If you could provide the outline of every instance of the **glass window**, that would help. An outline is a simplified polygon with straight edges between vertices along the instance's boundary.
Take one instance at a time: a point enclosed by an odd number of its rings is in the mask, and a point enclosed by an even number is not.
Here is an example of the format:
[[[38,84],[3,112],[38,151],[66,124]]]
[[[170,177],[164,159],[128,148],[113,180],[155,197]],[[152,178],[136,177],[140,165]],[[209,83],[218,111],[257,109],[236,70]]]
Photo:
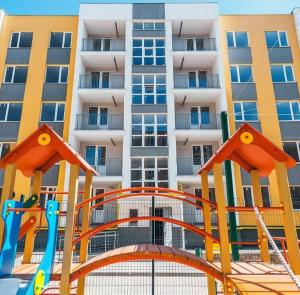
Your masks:
[[[43,103],[42,106],[41,117],[41,121],[44,122],[55,122],[62,121],[64,120],[64,116],[65,104],[63,103]]]
[[[244,203],[245,207],[253,207],[254,205],[253,200],[253,196],[252,187],[250,186],[243,186],[243,191]],[[269,194],[269,187],[267,186],[261,186],[261,195],[264,208],[265,207],[269,207],[271,206]]]
[[[267,186],[261,186],[261,192],[263,204],[264,207],[271,207],[271,203],[269,193],[269,187]]]
[[[58,66],[47,66],[46,77],[46,83],[66,83],[68,78],[68,67]]]
[[[20,121],[22,110],[22,104],[20,103],[1,103],[0,106],[0,121],[16,121],[16,122]]]
[[[12,48],[30,48],[32,44],[32,33],[30,32],[13,32],[11,36],[10,44],[9,47]]]
[[[230,66],[231,78],[232,83],[252,83],[253,81],[252,67],[249,65],[237,65],[233,66]]]
[[[288,45],[287,33],[282,31],[268,31],[264,34],[266,35],[266,40],[267,46],[268,48],[279,47],[287,47]]]
[[[165,27],[163,22],[152,22],[149,21],[145,22],[134,22],[133,25],[133,30],[164,30]]]
[[[246,32],[241,31],[239,32],[227,32],[227,43],[228,47],[247,47],[249,46],[248,37],[248,33]]]
[[[10,149],[10,143],[1,142],[0,145],[0,158],[2,158],[7,154],[9,153]]]
[[[297,101],[293,101],[291,102],[277,102],[276,105],[277,109],[278,117],[280,121],[296,120],[300,120],[300,111],[299,104]]]
[[[193,146],[193,165],[198,166],[202,166],[212,157],[213,153],[213,146],[211,145],[201,145],[199,146]]]
[[[50,36],[50,43],[49,47],[52,48],[69,48],[71,45],[71,33],[57,32],[52,32]]]
[[[16,66],[8,66],[6,69],[5,77],[4,81],[6,82],[4,83],[26,83],[28,67]]]
[[[244,185],[243,189],[244,203],[245,208],[246,207],[253,207],[252,192],[252,191],[251,187],[245,187]]]
[[[295,80],[292,66],[290,65],[271,65],[271,71],[272,79],[273,83],[281,83],[294,82]]]
[[[300,186],[290,186],[290,190],[291,196],[293,207],[295,209],[300,209]]]
[[[300,142],[283,142],[283,150],[289,155],[293,158],[294,158],[296,162],[300,162],[300,156],[299,158],[300,152]]]
[[[129,217],[132,218],[138,217],[138,209],[129,209]],[[129,224],[131,226],[136,226],[138,225],[138,221],[130,221]]]
[[[235,120],[238,121],[258,121],[258,119],[257,106],[255,102],[236,102],[235,104],[234,102]]]

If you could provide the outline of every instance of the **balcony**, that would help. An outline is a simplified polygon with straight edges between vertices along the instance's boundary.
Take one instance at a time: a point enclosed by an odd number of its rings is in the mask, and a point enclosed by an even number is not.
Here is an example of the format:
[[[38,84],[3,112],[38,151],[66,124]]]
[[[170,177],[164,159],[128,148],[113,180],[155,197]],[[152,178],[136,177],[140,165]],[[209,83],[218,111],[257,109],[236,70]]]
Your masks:
[[[204,163],[202,163],[201,159],[185,158],[177,158],[177,175],[187,175],[192,176],[196,174]]]
[[[108,115],[98,114],[87,114],[85,115],[79,114],[77,115],[76,116],[76,130],[123,130],[123,115],[121,114],[112,114]]]
[[[207,129],[220,129],[221,127],[219,114],[214,116],[209,114],[200,115],[196,114],[176,114],[175,117],[175,123],[176,129],[180,130],[185,129],[191,129],[195,130],[200,129],[204,130]]]
[[[124,68],[125,60],[125,39],[87,38],[89,39],[83,39],[82,44],[81,57],[83,62],[86,67],[96,67],[98,66],[104,68]]]
[[[199,75],[195,76],[181,75],[176,74],[174,77],[174,94],[176,103],[185,103],[189,104],[200,103],[213,103],[217,102],[218,98],[220,97],[221,93],[219,78],[219,74],[213,74]]]
[[[217,57],[216,39],[210,38],[173,38],[173,49],[172,53],[173,57],[173,63],[175,68],[187,68],[200,67],[204,68],[211,67],[214,63]]]
[[[82,102],[86,102],[91,103],[95,102],[108,103],[122,103],[125,94],[124,83],[124,75],[111,75],[103,73],[99,75],[80,75],[79,83],[78,88],[78,94]]]

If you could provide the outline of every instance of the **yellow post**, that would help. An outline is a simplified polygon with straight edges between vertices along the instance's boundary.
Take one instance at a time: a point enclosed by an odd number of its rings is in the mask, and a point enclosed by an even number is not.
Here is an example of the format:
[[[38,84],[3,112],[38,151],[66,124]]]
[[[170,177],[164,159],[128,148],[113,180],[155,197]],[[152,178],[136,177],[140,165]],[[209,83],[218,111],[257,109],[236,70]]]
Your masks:
[[[300,256],[299,247],[297,239],[297,233],[296,229],[293,209],[292,204],[286,167],[285,167],[284,163],[277,162],[275,167],[276,177],[278,188],[279,198],[283,206],[284,211],[283,212],[283,222],[287,243],[289,262],[293,271],[296,275],[300,275]]]
[[[63,257],[61,278],[60,289],[60,294],[70,294],[70,279],[69,277],[71,272],[73,252],[73,234],[74,228],[75,206],[77,201],[78,191],[78,183],[79,169],[79,165],[72,164],[70,168],[69,190],[67,206],[67,211],[65,233],[64,246]]]
[[[204,227],[205,231],[210,234],[212,233],[211,216],[211,210],[210,206],[206,203],[203,202]],[[207,171],[203,171],[202,173],[201,171],[201,177],[202,197],[204,199],[209,200],[208,174]],[[213,262],[214,258],[213,249],[213,241],[210,239],[206,238],[205,241],[206,260],[210,262]],[[212,276],[208,275],[207,277],[208,285],[208,293],[211,294],[216,294],[216,291],[215,280]]]
[[[89,202],[83,207],[82,220],[82,224],[81,235],[89,230],[89,226],[90,206],[90,202]],[[90,198],[91,197],[92,187],[92,181],[93,173],[89,170],[86,174],[85,182],[83,199],[86,200]],[[87,236],[85,238],[81,240],[80,247],[80,262],[83,263],[87,261],[88,253],[88,244],[89,240]],[[85,283],[86,277],[84,276],[78,280],[77,295],[83,295],[84,293]]]
[[[2,214],[3,206],[4,202],[9,199],[11,199],[13,193],[16,175],[16,168],[15,164],[8,164],[6,167],[4,177],[3,186],[0,204],[0,214]],[[1,249],[4,236],[5,223],[3,221],[1,217],[0,218],[0,249]]]
[[[263,201],[261,191],[259,176],[259,172],[256,170],[252,170],[250,174],[252,183],[253,193],[254,206],[262,207],[263,205]],[[268,246],[268,241],[258,221],[257,224],[257,230],[259,242],[261,258],[263,262],[270,262],[270,258]]]
[[[24,251],[23,263],[31,263],[32,254],[34,249],[35,236],[35,232],[36,226],[34,225],[27,233],[26,235]],[[40,191],[42,182],[42,178],[43,174],[41,171],[35,171],[34,174],[33,181],[33,185],[31,191],[31,195],[40,195]],[[39,212],[32,212],[29,214],[29,218],[34,216],[38,217]]]
[[[230,283],[225,277],[225,276],[231,273],[231,268],[230,247],[229,242],[226,209],[225,196],[223,183],[222,164],[214,164],[213,168],[214,180],[215,192],[217,205],[218,225],[219,229],[220,247],[221,265],[224,276],[224,293],[225,295],[229,294],[233,294],[233,288]]]

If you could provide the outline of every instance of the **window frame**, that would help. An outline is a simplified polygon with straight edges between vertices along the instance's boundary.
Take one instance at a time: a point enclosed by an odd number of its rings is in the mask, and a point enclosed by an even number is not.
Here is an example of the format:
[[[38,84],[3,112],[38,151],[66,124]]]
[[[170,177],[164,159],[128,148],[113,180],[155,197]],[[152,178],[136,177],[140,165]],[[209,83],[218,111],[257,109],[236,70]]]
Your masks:
[[[235,122],[259,122],[260,120],[259,114],[257,106],[257,102],[255,101],[234,101],[233,104],[234,116]],[[257,120],[246,120],[245,117],[244,104],[246,103],[254,103],[256,104],[256,108]],[[238,120],[236,119],[235,106],[236,104],[240,104],[241,106],[241,113],[238,113],[242,116],[242,120]]]
[[[272,48],[289,48],[290,46],[289,40],[288,37],[287,31],[265,31],[265,39],[267,47],[267,48],[271,49]],[[276,32],[277,36],[278,44],[278,46],[274,46],[270,47],[268,46],[267,37],[266,33],[268,32]],[[286,46],[282,46],[281,43],[280,33],[284,33],[286,37],[287,43],[287,45]]]
[[[134,20],[132,26],[132,30],[135,31],[143,31],[147,30],[154,31],[164,31],[165,29],[165,23],[164,21],[160,21],[142,20],[140,21]],[[145,23],[153,23],[153,29],[145,29]],[[142,29],[138,29],[134,28],[135,23],[142,24]],[[158,29],[156,28],[156,24],[164,24],[164,28],[162,29]]]
[[[52,31],[51,30],[48,44],[48,48],[57,48],[55,49],[64,48],[70,48],[70,50],[72,46],[73,36],[72,32],[67,31],[67,32],[56,31]],[[52,47],[50,46],[51,42],[51,39],[52,33],[63,33],[62,46],[63,47]],[[70,46],[68,47],[64,46],[65,40],[65,35],[69,33],[70,35],[71,33]]]
[[[253,189],[252,185],[242,185],[243,197],[243,205],[246,207],[250,207],[250,208],[255,206],[254,202]],[[246,206],[244,190],[244,188],[250,189],[251,195],[251,202],[252,206]],[[268,190],[268,201],[270,205],[271,206],[267,207],[266,208],[268,208],[272,206],[272,201],[270,195],[270,185],[260,185],[260,188],[262,200],[263,202],[264,203],[264,199],[262,193],[262,188],[265,188],[265,186]],[[265,206],[264,205],[263,203],[263,205],[265,208]]]
[[[42,102],[41,107],[40,118],[40,122],[64,122],[65,118],[65,113],[66,103],[64,102]],[[43,106],[47,104],[55,104],[55,109],[54,120],[52,121],[46,121],[42,120]],[[57,120],[58,111],[59,105],[64,105],[64,112],[63,119],[61,120]]]
[[[0,144],[0,159],[4,157],[6,154],[10,152],[11,148],[11,146],[12,142],[5,142],[1,141]],[[8,145],[9,147],[8,151],[4,156],[3,153],[3,145]]]
[[[215,198],[216,198],[215,196],[215,188],[213,187],[208,187],[209,193],[209,200],[210,202],[214,202],[216,201]],[[201,196],[199,197],[203,198],[202,193],[202,188],[200,187],[195,187],[194,190],[194,195],[197,196],[199,195],[195,192],[197,191],[201,192]],[[202,202],[197,200],[195,200],[195,203],[198,205],[203,206]],[[214,195],[214,201],[212,198],[212,190],[214,193],[213,193]],[[201,209],[196,207],[195,208],[196,212]]]
[[[277,113],[278,121],[283,122],[300,121],[300,117],[299,119],[295,119],[295,115],[293,111],[292,104],[298,104],[299,111],[300,109],[300,102],[297,100],[293,100],[295,101],[276,101],[276,109]],[[279,118],[278,107],[277,109],[277,104],[279,104],[280,103],[288,103],[289,105],[290,110],[290,114],[292,118],[291,120],[283,120]],[[282,114],[285,115],[290,115],[288,114]]]
[[[5,72],[3,76],[3,84],[26,84],[27,80],[28,72],[28,65],[6,65],[5,70]],[[27,69],[26,76],[26,81],[24,82],[14,82],[15,74],[17,68],[25,68]],[[10,81],[8,83],[6,80],[6,76],[8,68],[13,68],[12,76]]]
[[[300,141],[294,140],[296,141],[287,141],[285,140],[281,143],[283,143],[283,151],[284,149],[284,144],[287,143],[295,143],[298,155],[298,161],[294,159],[296,162],[296,164],[300,164]],[[288,154],[287,151],[286,153]]]
[[[192,157],[193,163],[192,161],[193,166],[198,166],[202,167],[206,162],[205,163],[204,150],[204,146],[210,146],[212,150],[212,157],[214,153],[214,145],[212,143],[208,144],[204,144],[204,143],[202,144],[193,144],[192,147]],[[200,165],[196,164],[195,164],[194,160],[197,158],[194,158],[194,147],[200,147],[201,154],[200,163],[201,161]]]
[[[251,84],[255,83],[255,79],[253,69],[252,64],[230,64],[229,70],[230,72],[231,83],[234,84]],[[252,81],[241,81],[240,68],[241,67],[250,67],[251,71]],[[232,81],[231,68],[233,67],[237,68],[236,69],[238,81],[234,82]]]
[[[107,158],[108,150],[108,146],[104,144],[88,144],[84,146],[84,158],[88,163],[87,157],[86,150],[87,152],[87,147],[95,147],[95,151],[94,164],[90,165],[96,167],[96,170],[98,166],[105,166],[107,165],[107,161],[108,157]],[[105,148],[105,158],[99,158],[99,147],[104,148]],[[104,161],[105,165],[99,165],[98,162],[99,159],[106,160]]]
[[[250,43],[249,32],[247,31],[226,31],[226,37],[227,47],[230,48],[249,48],[251,47]],[[238,46],[237,47],[236,38],[236,33],[239,32],[243,32],[247,34],[247,40],[248,46],[242,46],[244,47]],[[228,43],[227,35],[228,33],[232,33],[233,35],[233,40],[234,46],[229,46]]]
[[[48,65],[47,63],[46,68],[44,82],[46,84],[68,84],[69,78],[69,72],[70,66],[68,65]],[[48,69],[49,68],[53,67],[51,68],[58,67],[59,67],[59,71],[58,82],[46,82]],[[67,68],[68,69],[67,76],[67,81],[65,82],[61,82],[62,70],[63,68]]]
[[[10,37],[9,44],[8,48],[11,49],[18,48],[16,49],[23,48],[31,48],[32,46],[32,41],[33,37],[31,40],[31,46],[29,47],[20,47],[20,42],[22,33],[31,33],[33,32],[18,31],[14,32],[16,31],[12,31]],[[11,44],[13,36],[13,34],[18,34],[18,38],[17,45],[16,47],[12,47]]]
[[[270,64],[271,76],[273,85],[274,84],[278,84],[287,83],[287,84],[291,83],[295,83],[296,81],[294,69],[292,64]],[[281,66],[283,68],[283,72],[285,80],[284,82],[275,82],[273,81],[272,72],[272,66],[278,66],[276,67]],[[292,71],[293,79],[293,81],[288,81],[287,78],[287,73],[286,68],[289,67],[290,67]]]
[[[56,196],[55,192],[57,192],[57,186],[42,186],[41,189],[40,196],[45,196],[43,201],[41,197],[40,198],[40,202],[43,203],[44,207],[45,209],[49,200],[49,197],[50,195],[55,196],[50,200],[56,200]],[[47,193],[43,193],[43,191],[53,191],[53,194]]]
[[[110,106],[103,106],[88,104],[87,107],[87,114],[88,120],[87,125],[90,126],[95,126],[100,127],[107,128],[109,124],[109,120],[108,120],[110,112],[109,107]],[[90,108],[97,108],[97,113],[96,124],[93,124],[95,125],[89,123],[89,117],[91,114],[89,112]],[[100,124],[101,122],[101,109],[106,109],[107,111],[107,113],[106,124]]]
[[[7,105],[5,117],[5,119],[3,120],[0,119],[0,122],[20,122],[21,120],[23,108],[23,103],[19,102],[0,102],[0,105],[5,104]],[[21,110],[20,117],[19,121],[9,120],[7,120],[10,106],[11,105],[13,104],[17,104],[21,105]]]
[[[294,208],[293,200],[292,195],[291,193],[292,207],[294,212],[295,211],[299,212],[300,210],[300,206],[299,204],[299,208]],[[289,187],[290,191],[292,187],[300,187],[300,185],[290,185]],[[300,199],[299,202],[300,204]]]
[[[142,120],[141,124],[134,124],[131,120],[131,146],[140,148],[141,147],[167,147],[169,146],[168,137],[168,117],[167,113],[136,113],[132,114],[132,120],[134,116],[142,116]],[[158,135],[157,128],[159,126],[165,126],[166,128],[166,134],[162,135]],[[149,137],[154,137],[155,143],[154,145],[145,145],[145,139]],[[149,123],[145,124],[145,116],[146,116],[149,115],[154,116],[154,123],[152,124]],[[142,139],[142,145],[133,145],[133,139],[134,137],[138,137]],[[133,126],[140,126],[142,131],[141,134],[133,134]],[[168,144],[164,145],[158,145],[158,140],[161,136],[162,137],[166,138]],[[158,124],[158,116],[165,116],[166,120],[166,124]],[[153,126],[154,131],[153,134],[146,134],[146,127],[148,126]]]

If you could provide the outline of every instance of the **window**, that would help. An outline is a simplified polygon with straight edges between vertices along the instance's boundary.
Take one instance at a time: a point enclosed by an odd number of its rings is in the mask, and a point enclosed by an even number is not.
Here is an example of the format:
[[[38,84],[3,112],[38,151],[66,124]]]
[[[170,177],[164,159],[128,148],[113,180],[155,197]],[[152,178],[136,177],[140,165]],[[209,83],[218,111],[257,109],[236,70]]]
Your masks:
[[[300,142],[283,142],[283,150],[289,155],[298,163],[300,162]]]
[[[147,158],[131,158],[131,187],[168,187],[168,158],[160,158],[151,157]]]
[[[215,197],[215,189],[213,188],[209,188],[209,199],[211,202],[215,202],[216,198]],[[203,198],[202,193],[202,189],[200,188],[195,188],[195,196]],[[200,206],[202,206],[203,205],[201,201],[196,200],[196,204]],[[200,210],[201,209],[196,207],[196,210]]]
[[[151,38],[153,39],[133,39],[133,64],[134,66],[141,65],[145,65],[149,66],[154,65],[165,65],[165,40],[163,39],[155,39]]]
[[[32,44],[32,33],[30,32],[13,32],[11,35],[11,37],[9,47],[12,48],[30,48]]]
[[[256,102],[237,102],[233,104],[235,105],[234,106],[235,120],[238,121],[258,121],[258,115]]]
[[[210,110],[209,107],[200,107],[196,106],[198,107],[191,107],[190,110],[190,115],[191,115],[190,119],[191,127],[199,128],[200,127],[203,125],[207,125],[211,124],[210,114]]]
[[[211,78],[213,77],[212,75],[208,76],[206,71],[198,71],[194,72],[189,72],[188,74],[188,78],[189,88],[206,88],[213,87],[217,86],[214,84],[218,81],[215,81]]]
[[[276,105],[277,109],[278,117],[280,121],[293,121],[300,120],[300,113],[299,102],[297,101],[293,101],[291,102],[277,102]]]
[[[6,69],[4,83],[26,83],[28,67],[24,66],[7,66]]]
[[[165,25],[164,22],[134,22],[133,25],[133,30],[163,30],[165,29]]]
[[[264,34],[266,35],[266,40],[267,46],[268,48],[277,47],[288,47],[288,44],[287,33],[282,31],[268,31]]]
[[[91,166],[96,167],[97,171],[101,170],[102,167],[106,165],[106,152],[107,154],[106,146],[96,145],[92,145],[94,146],[86,146],[85,151],[85,158],[86,160]]]
[[[252,187],[250,186],[243,186],[243,190],[244,202],[245,207],[252,207],[254,206],[253,199],[253,194]],[[261,194],[264,208],[265,207],[269,207],[271,206],[269,194],[269,187],[267,186],[261,186]]]
[[[168,146],[167,137],[167,114],[136,114],[132,116],[132,146]]]
[[[199,146],[193,146],[193,165],[196,166],[202,166],[212,157],[213,153],[213,146],[211,145],[201,145]]]
[[[300,207],[300,186],[290,186],[290,190],[291,196],[293,207],[294,209],[298,209],[299,211]]]
[[[227,41],[228,47],[249,47],[248,34],[247,32],[242,32],[243,31],[239,32],[227,32]]]
[[[94,106],[88,108],[88,125],[98,126],[103,127],[107,127],[108,123],[108,108],[106,107]]]
[[[295,80],[292,66],[290,65],[271,65],[271,71],[272,79],[273,83],[286,83],[295,82]]]
[[[2,158],[7,154],[9,153],[10,149],[10,143],[0,142],[0,158]]]
[[[232,83],[253,83],[253,78],[252,69],[251,65],[232,65],[234,66],[230,66],[231,78]]]
[[[41,121],[44,122],[60,122],[64,121],[64,117],[65,105],[64,103],[43,103],[42,106],[41,117]]]
[[[138,217],[138,209],[129,209],[129,216],[130,218],[134,218]],[[136,226],[138,225],[138,221],[130,221],[129,224],[129,226]]]
[[[57,189],[56,187],[41,187],[40,200],[40,206],[41,208],[45,208],[47,206],[47,202],[50,200],[54,200],[56,199],[56,195],[55,193]],[[51,193],[52,192],[54,193]]]
[[[46,77],[46,83],[67,83],[68,77],[68,67],[62,66],[47,66]]]
[[[22,104],[20,103],[0,103],[0,121],[10,121],[19,122],[21,117],[22,108]]]
[[[133,75],[132,80],[132,104],[166,104],[166,75]]]
[[[50,36],[50,42],[49,47],[52,48],[70,48],[71,46],[71,41],[72,33],[66,32],[52,32]]]
[[[102,194],[104,193],[104,189],[100,188],[95,188],[97,189],[93,189],[93,196],[97,196]],[[104,198],[99,198],[95,200],[93,205],[98,204],[104,201]],[[104,206],[102,205],[99,206],[94,209],[97,210],[103,210],[104,208]]]

